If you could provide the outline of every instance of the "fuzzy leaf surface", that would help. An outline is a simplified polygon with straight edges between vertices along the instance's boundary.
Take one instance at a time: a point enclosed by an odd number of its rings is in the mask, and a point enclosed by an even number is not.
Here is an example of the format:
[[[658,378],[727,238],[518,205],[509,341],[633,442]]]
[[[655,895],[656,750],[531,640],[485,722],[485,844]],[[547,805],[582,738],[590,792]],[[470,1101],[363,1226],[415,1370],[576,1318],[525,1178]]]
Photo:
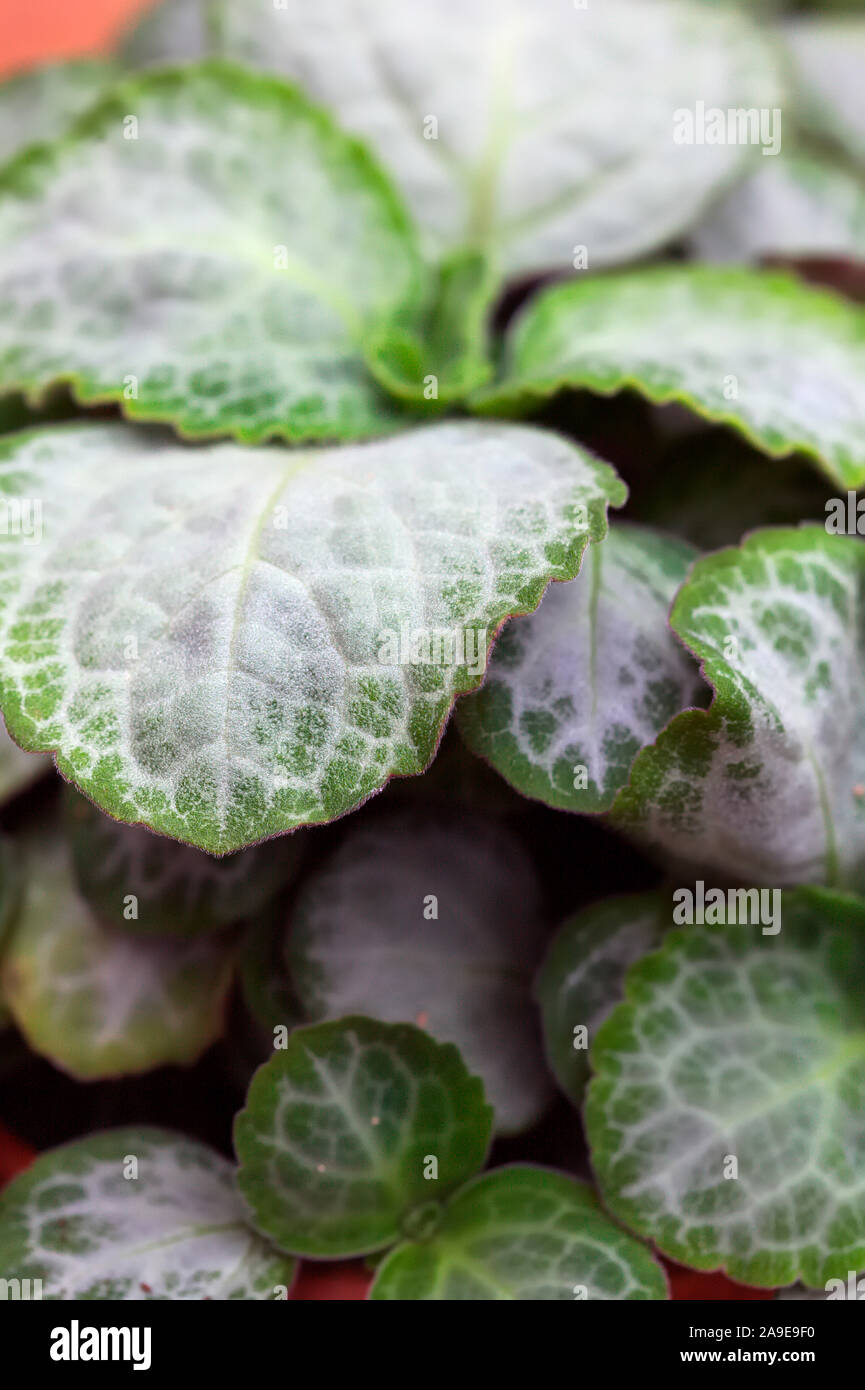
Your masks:
[[[471,1181],[452,1198],[432,1239],[422,1244],[403,1244],[386,1257],[379,1269],[369,1295],[371,1300],[523,1301],[660,1300],[668,1298],[665,1275],[646,1247],[612,1223],[601,1210],[591,1187],[554,1171],[518,1165],[496,1169]]]
[[[696,265],[654,268],[556,286],[530,302],[512,328],[502,381],[474,398],[481,413],[522,415],[565,388],[586,388],[606,396],[631,387],[655,403],[680,402],[707,419],[731,426],[767,453],[779,456],[799,450],[810,456],[834,482],[853,488],[865,481],[865,310],[785,274],[744,268]]]
[[[621,505],[626,491],[610,468],[552,433],[467,421],[431,427],[368,445],[316,451],[248,450],[231,445],[184,451],[122,426],[80,425],[0,440],[0,495],[43,500],[44,536],[37,546],[16,535],[0,538],[0,701],[12,735],[28,750],[55,750],[60,771],[115,818],[145,825],[214,853],[227,853],[305,823],[327,821],[355,807],[393,775],[422,772],[434,752],[455,696],[478,685],[491,639],[506,616],[535,608],[550,580],[574,578],[587,541],[604,535],[606,504]]]
[[[295,1262],[276,1251],[250,1229],[234,1187],[232,1165],[210,1148],[180,1135],[153,1128],[123,1128],[100,1133],[44,1153],[0,1193],[0,1264],[7,1278],[43,1280],[42,1299],[62,1301],[217,1300],[262,1300],[277,1297],[276,1289],[291,1285]],[[131,1159],[137,1160],[137,1174],[132,1175]]]
[[[820,526],[756,531],[741,545],[698,560],[673,607],[671,625],[699,660],[716,696],[708,709],[683,711],[635,761],[629,783],[615,801],[611,819],[663,855],[716,870],[746,884],[788,885],[807,881],[854,887],[865,885],[865,743],[860,698],[865,678],[865,546],[858,538],[829,534]]]
[[[820,890],[803,888],[783,895],[781,931],[767,936],[759,926],[688,927],[668,933],[660,950],[630,968],[625,999],[603,1026],[594,1044],[586,1117],[593,1166],[609,1211],[671,1258],[698,1270],[722,1269],[735,1280],[768,1288],[800,1281],[817,1288],[865,1263],[865,902]]]
[[[493,1119],[479,1079],[470,1075],[453,1044],[440,1044],[413,1025],[384,1023],[357,1016],[297,1029],[253,1077],[245,1108],[235,1121],[235,1145],[240,1164],[238,1182],[258,1229],[287,1252],[329,1258],[368,1253],[392,1245],[417,1212],[434,1206],[483,1166],[490,1140]],[[431,1159],[437,1160],[437,1176],[424,1177]]]
[[[216,53],[284,73],[337,115],[342,124],[368,141],[398,184],[435,254],[463,246],[489,254],[507,275],[573,265],[575,242],[588,247],[592,266],[628,259],[669,239],[694,219],[709,196],[756,157],[754,148],[740,145],[686,145],[673,142],[674,111],[696,105],[774,107],[779,101],[779,81],[772,51],[757,30],[741,15],[659,0],[607,0],[578,9],[570,0],[438,0],[435,6],[393,4],[388,0],[319,0],[312,9],[304,0],[173,0],[144,21],[126,56],[143,64]]]
[[[166,939],[142,941],[103,925],[78,893],[68,851],[62,839],[44,834],[28,845],[21,904],[0,959],[0,989],[16,1023],[32,1049],[81,1081],[137,1073],[170,1063],[191,1064],[222,1032],[224,1007],[233,972],[233,954],[227,941],[213,937],[189,942]]]
[[[509,623],[496,645],[482,690],[459,704],[458,721],[461,734],[472,751],[485,758],[517,791],[565,811],[605,812],[627,779],[634,757],[673,716],[702,696],[703,688],[694,662],[669,630],[668,613],[672,599],[697,554],[685,543],[641,528],[613,526],[603,544],[591,547],[579,578],[549,591],[536,613]]]
[[[55,144],[27,151],[0,174],[0,235],[4,248],[0,285],[0,392],[23,391],[36,403],[52,383],[64,380],[84,403],[115,401],[134,419],[169,422],[190,438],[229,433],[249,443],[276,435],[292,440],[358,438],[391,429],[396,420],[363,365],[364,342],[417,302],[423,285],[413,231],[392,189],[368,154],[298,92],[278,80],[216,62],[194,69],[147,75],[120,84]]]
[[[537,1120],[552,1096],[530,985],[544,942],[540,890],[531,861],[518,838],[482,816],[456,817],[444,825],[435,816],[402,812],[349,833],[337,851],[302,887],[290,919],[286,943],[289,974],[310,1020],[365,1014],[388,1021],[417,1022],[439,1041],[456,1043],[469,1069],[480,1077],[495,1112],[497,1133],[517,1133]]]

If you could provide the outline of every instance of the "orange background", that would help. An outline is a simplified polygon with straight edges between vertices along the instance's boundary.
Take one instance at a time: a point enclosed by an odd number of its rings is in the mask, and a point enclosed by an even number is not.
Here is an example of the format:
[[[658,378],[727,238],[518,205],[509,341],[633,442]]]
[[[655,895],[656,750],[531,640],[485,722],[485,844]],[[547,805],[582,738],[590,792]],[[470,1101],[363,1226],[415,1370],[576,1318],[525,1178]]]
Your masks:
[[[0,0],[0,73],[5,75],[38,62],[109,51],[120,35],[133,21],[136,15],[151,5],[154,0]]]

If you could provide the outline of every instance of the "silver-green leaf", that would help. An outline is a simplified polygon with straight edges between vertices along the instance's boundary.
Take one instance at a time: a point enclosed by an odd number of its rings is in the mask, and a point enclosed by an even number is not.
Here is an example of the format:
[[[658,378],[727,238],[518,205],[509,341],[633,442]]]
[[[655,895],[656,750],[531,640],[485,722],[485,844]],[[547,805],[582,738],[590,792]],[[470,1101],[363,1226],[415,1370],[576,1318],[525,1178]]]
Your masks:
[[[556,286],[528,303],[510,333],[502,381],[475,396],[476,407],[481,413],[523,415],[564,388],[585,388],[606,395],[633,388],[655,403],[680,402],[707,419],[731,426],[767,453],[779,456],[799,451],[811,457],[832,480],[852,489],[865,481],[865,310],[826,291],[807,286],[788,274],[743,268],[696,265],[656,267]]]
[[[0,440],[0,494],[40,505],[44,524],[38,545],[17,534],[0,537],[0,702],[14,738],[29,750],[55,750],[59,769],[104,810],[218,854],[304,824],[329,820],[357,806],[395,774],[419,773],[430,762],[455,695],[478,686],[489,645],[507,615],[534,610],[550,580],[574,578],[586,543],[604,534],[606,505],[622,503],[626,491],[611,469],[559,437],[539,430],[467,422],[429,427],[384,442],[324,451],[245,450],[231,445],[187,451],[123,426],[80,425]]]
[[[576,7],[571,0],[437,0],[437,4],[404,6],[387,0],[318,0],[313,10],[301,0],[171,0],[146,20],[126,52],[133,62],[145,64],[214,53],[284,73],[337,114],[342,123],[370,143],[405,195],[431,250],[437,253],[465,245],[488,254],[507,274],[573,266],[583,246],[593,266],[629,259],[671,238],[694,220],[709,196],[759,155],[748,144],[675,143],[675,112],[698,106],[776,108],[781,86],[772,48],[744,16],[728,11],[710,12],[676,0],[612,0]]]
[[[346,1014],[365,1014],[388,1021],[415,1022],[440,1041],[456,1043],[469,1069],[481,1078],[495,1112],[497,1133],[513,1133],[537,1121],[553,1092],[542,1053],[538,1016],[530,994],[531,979],[544,942],[540,890],[531,861],[518,838],[482,816],[464,816],[444,825],[437,817],[403,810],[349,832],[340,847],[302,887],[290,916],[286,947],[290,976],[309,1020],[336,1018]]]
[[[114,65],[93,60],[58,63],[37,67],[18,74],[0,84],[0,163],[4,163],[28,144],[56,139],[61,135],[74,118],[81,114],[103,94],[118,74]]]
[[[170,422],[189,437],[231,434],[250,443],[277,435],[291,440],[361,438],[393,427],[396,417],[363,365],[365,346],[397,313],[411,313],[424,287],[413,232],[395,193],[366,152],[293,87],[216,62],[194,70],[149,74],[120,84],[55,144],[26,151],[0,174],[0,392],[21,391],[37,403],[52,382],[67,382],[82,403],[114,401],[133,419]]]
[[[592,813],[607,811],[627,778],[635,756],[675,714],[702,698],[704,690],[695,663],[669,630],[667,618],[672,599],[696,554],[686,543],[639,528],[616,525],[602,544],[590,546],[584,569],[578,579],[550,590],[535,614],[509,623],[497,644],[482,691],[459,703],[459,730],[470,748],[487,759],[516,790],[563,810]]]
[[[759,925],[687,926],[667,934],[661,949],[630,968],[625,999],[603,1026],[595,1042],[586,1118],[593,1167],[610,1212],[670,1257],[694,1269],[719,1269],[741,1282],[772,1288],[799,1280],[815,1288],[864,1266],[865,1256],[865,902],[810,888],[783,894],[781,931],[766,935]]]
[[[828,534],[823,527],[758,530],[737,547],[698,560],[675,602],[671,620],[675,631],[699,659],[716,696],[708,709],[683,711],[635,761],[628,786],[618,793],[611,819],[666,857],[712,869],[743,883],[782,886],[806,881],[856,887],[865,885],[865,741],[860,699],[865,679],[865,546],[859,538]]]
[[[822,16],[808,15],[796,19],[786,24],[784,32],[795,77],[794,94],[798,119],[816,134],[832,139],[865,171],[865,97],[863,93],[862,73],[865,62],[865,23],[861,16]]]
[[[581,1105],[589,1074],[589,1050],[601,1025],[622,998],[626,971],[633,963],[658,945],[662,927],[662,910],[659,898],[654,892],[614,898],[595,903],[567,920],[551,942],[535,981],[535,993],[541,1007],[546,1054],[559,1085],[577,1107]]]
[[[253,1077],[245,1108],[235,1121],[235,1144],[240,1164],[238,1183],[258,1229],[288,1252],[326,1259],[385,1249],[403,1235],[427,1229],[442,1201],[483,1166],[491,1136],[492,1116],[479,1079],[470,1075],[453,1044],[441,1044],[413,1025],[384,1023],[358,1016],[296,1029]]]
[[[67,847],[59,835],[44,832],[28,843],[21,904],[0,957],[0,992],[30,1047],[76,1078],[87,1080],[142,1072],[168,1063],[189,1064],[196,1060],[222,1031],[225,1004],[233,973],[233,954],[229,940],[213,937],[187,942],[168,939],[138,940],[102,924],[77,891]]]
[[[66,788],[64,820],[78,887],[94,911],[107,924],[139,936],[195,937],[226,926],[246,916],[256,915],[296,871],[302,852],[302,837],[282,838],[220,858],[152,833],[141,826],[130,826],[106,816],[71,788]]]
[[[747,262],[766,257],[843,257],[865,259],[865,179],[840,165],[809,153],[797,152],[764,162],[713,206],[690,238],[695,252],[700,259],[721,262]]]
[[[177,1134],[151,1128],[114,1129],[62,1146],[40,1156],[0,1194],[0,1267],[6,1280],[29,1280],[29,1297],[60,1301],[223,1300],[285,1299],[294,1275],[294,1261],[274,1250],[247,1226],[244,1211],[235,1191],[231,1164],[206,1146]]]

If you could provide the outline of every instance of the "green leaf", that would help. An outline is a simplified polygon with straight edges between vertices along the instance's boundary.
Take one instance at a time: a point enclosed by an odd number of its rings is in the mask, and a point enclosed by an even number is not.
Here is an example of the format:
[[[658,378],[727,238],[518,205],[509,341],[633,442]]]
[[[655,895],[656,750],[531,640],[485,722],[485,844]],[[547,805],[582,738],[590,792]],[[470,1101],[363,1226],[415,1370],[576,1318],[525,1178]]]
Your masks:
[[[49,770],[50,764],[48,759],[21,750],[8,735],[0,721],[0,804],[10,799],[30,785]]]
[[[233,952],[225,940],[209,938],[188,942],[166,939],[142,941],[103,926],[77,892],[67,848],[60,837],[43,832],[29,844],[22,903],[0,961],[0,989],[17,1025],[33,1049],[79,1080],[138,1073],[169,1063],[189,1064],[197,1059],[222,1031],[224,1005],[233,974]]]
[[[380,432],[396,423],[363,365],[364,346],[400,310],[410,311],[423,289],[412,229],[390,186],[362,148],[282,81],[215,62],[193,70],[146,75],[117,87],[56,145],[28,151],[0,174],[0,232],[5,250],[0,280],[0,391],[25,391],[36,401],[52,382],[67,380],[82,403],[117,401],[131,418],[171,422],[190,438],[229,433],[251,443],[276,435],[289,439],[352,438]]]
[[[79,890],[104,923],[139,936],[166,935],[191,938],[220,928],[259,911],[296,870],[303,842],[297,837],[278,840],[218,859],[185,845],[156,836],[144,828],[116,822],[68,787],[65,800],[65,826]],[[129,910],[130,895],[135,896],[134,913]]]
[[[380,1265],[368,1297],[373,1300],[523,1301],[660,1300],[668,1298],[665,1275],[645,1247],[614,1225],[603,1213],[591,1188],[562,1174],[540,1168],[513,1165],[482,1175],[463,1187],[450,1202],[432,1239],[422,1244],[402,1244]]]
[[[716,204],[694,232],[691,241],[698,258],[713,261],[749,261],[768,256],[801,257],[840,257],[865,259],[865,183],[839,165],[807,153],[784,153],[780,159],[767,160]]]
[[[395,774],[420,773],[431,759],[455,696],[479,684],[489,643],[505,616],[535,608],[549,580],[573,578],[586,543],[604,534],[606,504],[621,505],[626,491],[611,469],[557,436],[533,429],[465,422],[432,427],[369,446],[318,451],[171,448],[125,426],[81,425],[0,440],[0,495],[43,500],[44,536],[37,546],[16,535],[0,539],[4,582],[0,600],[0,700],[13,737],[32,750],[56,750],[58,768],[104,810],[218,854],[307,823],[329,820],[354,808]]]
[[[317,1258],[363,1254],[385,1247],[414,1230],[427,1228],[442,1200],[483,1165],[490,1139],[493,1118],[479,1079],[469,1074],[453,1044],[439,1044],[415,1026],[351,1017],[294,1030],[283,1051],[279,1051],[253,1076],[245,1108],[235,1122],[235,1145],[241,1166],[237,1180],[258,1228],[284,1250]]]
[[[0,84],[0,163],[5,163],[24,146],[34,142],[53,140],[62,134],[72,120],[88,108],[116,78],[116,69],[110,64],[92,60],[51,64],[26,71]]]
[[[537,1121],[553,1093],[543,1057],[537,1013],[530,994],[531,979],[545,940],[540,891],[532,862],[518,839],[489,819],[463,815],[444,825],[437,816],[402,809],[374,823],[350,830],[339,848],[302,887],[289,922],[286,949],[290,975],[308,1018],[318,1020],[363,1013],[383,1020],[416,1022],[439,1041],[455,1043],[469,1069],[482,1079],[500,1134],[517,1132]]]
[[[472,251],[453,254],[440,265],[425,311],[415,329],[391,330],[368,348],[367,359],[369,368],[389,393],[432,415],[449,403],[460,400],[486,384],[493,374],[488,338],[488,314],[495,287],[489,264],[483,255]]]
[[[695,664],[671,635],[666,617],[674,595],[696,553],[683,542],[634,527],[615,526],[602,544],[590,547],[585,568],[577,580],[551,589],[535,614],[509,623],[495,648],[483,690],[459,704],[459,728],[470,749],[490,762],[516,790],[560,809],[593,813],[607,810],[626,781],[635,756],[675,714],[701,697],[703,688]]]
[[[719,871],[745,883],[789,884],[812,881],[854,886],[865,883],[865,749],[860,697],[865,679],[865,545],[853,537],[829,535],[821,526],[756,531],[742,545],[699,560],[673,606],[672,627],[699,659],[716,696],[709,709],[684,711],[635,761],[629,783],[614,803],[612,819],[662,854]]]
[[[234,1189],[232,1165],[208,1147],[173,1133],[153,1128],[126,1128],[100,1133],[42,1154],[0,1194],[0,1266],[6,1279],[42,1280],[41,1298],[60,1301],[208,1300],[260,1300],[284,1296],[294,1276],[294,1261],[275,1251],[250,1230]]]
[[[783,896],[781,932],[767,936],[758,926],[688,927],[667,934],[661,949],[630,969],[625,999],[602,1028],[594,1046],[586,1118],[593,1167],[610,1211],[670,1257],[698,1270],[724,1269],[734,1280],[769,1287],[800,1280],[816,1288],[865,1262],[865,902],[804,888]]]
[[[384,0],[317,0],[314,17],[306,0],[220,0],[203,7],[199,0],[183,0],[149,15],[126,54],[136,64],[219,53],[289,75],[371,145],[399,184],[435,255],[463,245],[488,254],[507,275],[573,265],[577,243],[586,247],[593,266],[629,259],[671,238],[695,218],[709,196],[757,156],[753,146],[675,144],[674,112],[705,100],[706,106],[772,108],[781,102],[773,50],[743,15],[694,9],[690,4],[616,0],[577,8],[568,0],[556,4],[492,3],[488,0],[446,0],[410,8]]]
[[[784,30],[797,86],[795,90],[797,119],[816,134],[833,140],[865,170],[865,103],[863,99],[862,71],[865,64],[865,21],[860,17],[800,17],[788,23]]]
[[[657,945],[661,935],[661,901],[656,893],[644,893],[600,901],[566,920],[550,945],[535,983],[535,994],[540,1004],[547,1057],[560,1087],[576,1106],[581,1106],[589,1074],[589,1049],[602,1023],[622,999],[627,968]]]
[[[779,456],[798,450],[812,457],[830,478],[852,488],[865,481],[865,398],[861,386],[865,367],[865,310],[787,275],[733,267],[679,266],[654,268],[560,285],[533,299],[512,330],[503,382],[475,397],[481,413],[521,415],[565,387],[584,387],[606,395],[631,387],[656,403],[679,401],[707,419],[730,425],[766,452]]]

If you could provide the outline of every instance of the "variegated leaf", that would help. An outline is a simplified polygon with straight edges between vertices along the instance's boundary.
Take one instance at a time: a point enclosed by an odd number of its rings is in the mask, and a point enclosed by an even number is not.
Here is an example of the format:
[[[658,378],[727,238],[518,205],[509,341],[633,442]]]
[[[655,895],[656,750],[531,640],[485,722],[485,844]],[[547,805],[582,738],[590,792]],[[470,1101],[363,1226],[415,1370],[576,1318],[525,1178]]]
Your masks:
[[[544,942],[541,895],[532,862],[518,838],[481,816],[452,816],[446,825],[433,815],[402,810],[348,833],[340,847],[302,887],[289,919],[286,946],[289,974],[309,1020],[332,1019],[348,1014],[366,1014],[383,1020],[415,1022],[440,1041],[456,1043],[469,1069],[481,1078],[495,1113],[497,1133],[524,1130],[541,1116],[552,1090],[543,1057],[537,1013],[530,995],[531,978]]]
[[[229,445],[187,451],[123,426],[81,425],[0,440],[0,494],[42,508],[44,530],[39,545],[15,534],[0,538],[0,693],[9,728],[23,746],[56,751],[59,769],[109,814],[150,827],[212,852],[225,853],[302,824],[332,819],[357,806],[393,774],[419,773],[430,762],[455,695],[477,686],[490,642],[505,616],[533,610],[550,580],[573,578],[587,540],[604,535],[606,503],[621,504],[626,491],[611,469],[557,436],[537,430],[465,421],[415,431],[381,443],[324,451],[251,451]]]
[[[595,1042],[586,1118],[593,1166],[609,1211],[671,1258],[695,1269],[719,1269],[742,1282],[770,1288],[799,1280],[815,1288],[864,1266],[865,1248],[865,902],[810,888],[783,894],[780,931],[767,934],[757,925],[688,926],[668,933],[660,950],[630,968],[625,999],[603,1026]]]
[[[400,1245],[379,1267],[369,1296],[371,1300],[522,1301],[579,1301],[662,1300],[668,1297],[665,1274],[648,1250],[607,1218],[589,1186],[547,1169],[514,1165],[482,1175],[463,1187],[446,1207],[438,1227],[421,1243]]]
[[[589,1074],[589,1050],[601,1025],[623,997],[625,973],[632,964],[659,944],[663,924],[663,902],[655,892],[602,900],[576,914],[562,925],[549,947],[535,982],[535,993],[541,1006],[546,1053],[559,1085],[577,1107],[581,1105]]]
[[[798,450],[814,459],[830,478],[851,489],[865,481],[865,309],[782,273],[741,268],[697,265],[657,267],[556,286],[529,302],[511,331],[502,381],[475,396],[476,408],[483,413],[522,415],[565,388],[585,388],[607,395],[632,387],[655,403],[680,402],[710,420],[731,426],[766,452],[780,457]]]
[[[470,749],[487,759],[518,791],[564,810],[587,812],[607,811],[626,780],[635,756],[681,710],[702,699],[705,690],[694,663],[669,630],[667,617],[672,599],[696,554],[686,543],[639,528],[616,525],[602,544],[591,546],[580,578],[550,590],[535,615],[510,622],[495,648],[482,691],[459,704],[459,728]]]
[[[69,787],[65,799],[65,826],[79,889],[97,915],[111,926],[142,936],[165,934],[175,937],[195,937],[259,913],[270,898],[295,873],[303,850],[301,837],[282,838],[220,858],[157,835],[141,826],[128,826],[107,816]],[[134,899],[134,912],[129,909],[130,894]]]
[[[0,991],[30,1047],[78,1079],[86,1080],[141,1072],[169,1063],[191,1064],[219,1036],[234,963],[230,942],[213,937],[187,942],[165,939],[141,941],[103,925],[76,891],[68,850],[61,838],[44,832],[28,843],[22,900],[0,959]]]
[[[318,1258],[347,1256],[385,1249],[403,1235],[427,1229],[441,1202],[483,1165],[491,1136],[492,1114],[479,1079],[469,1074],[455,1046],[438,1043],[416,1026],[352,1017],[296,1029],[252,1079],[246,1106],[235,1121],[235,1145],[240,1163],[238,1182],[258,1229],[286,1251]]]
[[[629,782],[613,806],[612,819],[663,854],[728,875],[740,882],[782,886],[803,881],[865,887],[865,747],[862,702],[865,668],[865,545],[857,538],[828,534],[822,527],[756,531],[737,549],[727,549],[698,561],[672,608],[672,627],[702,662],[703,672],[716,692],[711,708],[680,713],[654,743],[638,755]]]
[[[82,403],[117,401],[131,418],[171,422],[186,436],[230,434],[252,443],[276,435],[293,440],[357,438],[392,428],[397,419],[364,367],[365,342],[379,335],[397,313],[410,315],[419,304],[424,285],[412,229],[392,189],[364,150],[335,127],[329,117],[281,81],[216,62],[193,70],[146,75],[119,85],[55,144],[27,151],[0,174],[0,392],[22,391],[37,402],[54,381],[68,382]]]
[[[60,1301],[225,1300],[261,1300],[286,1297],[294,1275],[294,1261],[281,1254],[250,1229],[234,1187],[232,1165],[208,1147],[177,1134],[151,1128],[112,1129],[43,1153],[0,1194],[0,1266],[6,1279],[29,1280],[29,1297]]]
[[[288,74],[370,143],[395,178],[435,252],[463,245],[488,253],[509,273],[572,265],[582,245],[594,266],[628,259],[672,237],[696,217],[708,197],[758,155],[748,144],[676,144],[673,135],[675,111],[705,106],[775,108],[781,97],[773,50],[745,17],[730,10],[709,11],[678,0],[614,0],[575,6],[572,0],[437,0],[436,5],[403,5],[382,0],[280,0],[170,0],[146,20],[126,52],[138,64],[214,53]]]

